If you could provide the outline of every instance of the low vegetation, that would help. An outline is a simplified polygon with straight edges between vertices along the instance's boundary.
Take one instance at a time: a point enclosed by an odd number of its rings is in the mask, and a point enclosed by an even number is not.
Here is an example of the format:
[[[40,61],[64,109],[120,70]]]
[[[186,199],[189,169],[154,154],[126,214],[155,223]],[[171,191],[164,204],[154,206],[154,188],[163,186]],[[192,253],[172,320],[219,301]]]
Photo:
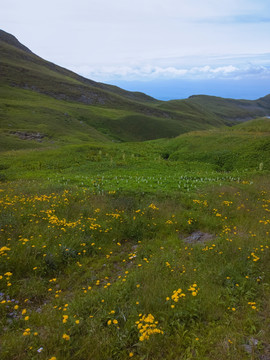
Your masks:
[[[269,207],[270,201],[267,126],[259,134],[253,131],[254,122],[236,128],[191,133],[172,140],[161,140],[145,143],[110,144],[100,143],[59,147],[55,149],[6,151],[2,153],[0,198],[1,216],[0,271],[1,359],[137,359],[265,359],[269,351],[269,282]],[[222,163],[218,159],[217,143],[221,152],[227,150]],[[238,161],[235,153],[244,156]]]

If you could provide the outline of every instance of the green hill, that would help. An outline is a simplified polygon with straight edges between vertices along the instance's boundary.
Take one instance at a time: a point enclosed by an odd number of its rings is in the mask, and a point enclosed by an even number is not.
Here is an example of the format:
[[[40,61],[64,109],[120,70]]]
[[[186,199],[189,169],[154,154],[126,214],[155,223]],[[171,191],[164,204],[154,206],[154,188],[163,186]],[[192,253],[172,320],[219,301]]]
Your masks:
[[[226,172],[231,171],[243,171],[247,169],[259,170],[260,168],[270,170],[270,140],[269,136],[270,130],[270,119],[266,118],[258,118],[229,128],[215,129],[205,131],[191,132],[180,136],[166,142],[164,153],[169,160],[187,162],[191,164],[202,163],[210,165],[216,171]]]
[[[162,105],[162,108],[171,109],[177,110],[178,108],[182,108],[184,103],[187,108],[199,109],[210,114],[214,115],[225,122],[227,121],[231,121],[235,122],[251,120],[252,119],[261,116],[270,116],[270,94],[264,97],[256,100],[244,100],[226,99],[218,97],[213,96],[199,95],[194,95],[185,100],[175,100],[169,101],[164,105]]]
[[[256,102],[221,99],[210,97],[197,97],[184,100],[164,102],[155,99],[142,93],[126,91],[117,87],[92,81],[45,60],[32,53],[28,48],[23,45],[12,35],[0,30],[0,136],[1,150],[50,147],[54,144],[72,144],[93,141],[141,141],[162,138],[170,138],[192,130],[201,130],[233,124],[240,119],[249,119],[270,113],[269,96],[261,99]],[[232,112],[238,115],[231,116]]]

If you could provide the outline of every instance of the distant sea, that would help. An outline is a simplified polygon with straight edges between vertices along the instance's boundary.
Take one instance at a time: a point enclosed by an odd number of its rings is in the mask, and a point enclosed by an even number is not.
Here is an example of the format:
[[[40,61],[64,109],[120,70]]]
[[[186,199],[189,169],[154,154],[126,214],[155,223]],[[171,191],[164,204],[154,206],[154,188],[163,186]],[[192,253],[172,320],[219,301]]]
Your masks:
[[[243,99],[253,100],[264,96],[270,94],[270,79],[257,79],[251,78],[249,79],[238,79],[229,80],[231,79],[221,80],[212,79],[206,80],[180,80],[176,79],[170,80],[163,79],[159,80],[139,81],[133,81],[113,80],[106,82],[115,85],[130,91],[139,91],[149,95],[157,99],[162,100],[182,99],[187,98],[192,95],[200,95],[198,94],[217,96],[226,98]]]

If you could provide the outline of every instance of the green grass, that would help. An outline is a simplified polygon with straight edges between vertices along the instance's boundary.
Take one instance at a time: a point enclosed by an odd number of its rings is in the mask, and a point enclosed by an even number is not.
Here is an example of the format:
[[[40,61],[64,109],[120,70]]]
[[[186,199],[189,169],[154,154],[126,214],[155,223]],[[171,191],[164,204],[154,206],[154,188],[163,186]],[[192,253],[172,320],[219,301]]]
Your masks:
[[[253,131],[254,122],[228,129],[190,133],[171,140],[159,140],[142,143],[97,143],[47,147],[42,142],[39,149],[22,149],[2,152],[0,167],[1,184],[0,189],[0,255],[0,323],[1,359],[71,359],[82,360],[129,359],[191,359],[259,359],[267,354],[269,343],[269,259],[269,210],[270,198],[267,132],[268,124],[258,120],[260,131]],[[204,243],[188,243],[183,240],[196,231],[202,231],[213,236]],[[222,152],[223,166],[215,161]],[[258,163],[262,160],[265,166],[260,171]],[[241,161],[234,157],[235,153],[242,154]],[[144,326],[155,324],[151,332]],[[253,338],[259,343],[250,347]],[[151,323],[152,315],[157,323]],[[253,161],[253,152],[258,157]]]
[[[205,132],[190,133],[176,138],[168,143],[167,151],[167,155],[170,160],[195,161],[211,164],[216,171],[223,171],[227,172],[236,171],[242,172],[246,169],[250,169],[259,170],[261,163],[263,169],[270,170],[270,142],[268,134],[270,129],[268,119],[262,119],[250,121],[231,128],[227,128]]]
[[[56,149],[37,151],[20,150],[2,153],[1,165],[5,167],[1,173],[8,180],[12,181],[22,179],[43,181],[45,184],[74,185],[88,188],[100,194],[110,191],[126,192],[137,194],[172,194],[180,191],[189,192],[210,184],[231,183],[238,183],[247,179],[256,168],[250,168],[248,173],[244,170],[226,173],[216,171],[216,164],[207,163],[194,160],[188,161],[188,153],[184,154],[187,158],[178,160],[167,160],[167,140],[147,143],[106,144],[91,144],[67,146]]]
[[[204,360],[267,359],[269,355],[270,275],[270,222],[269,218],[270,190],[269,178],[270,164],[269,119],[261,118],[231,127],[221,127],[232,123],[231,118],[254,116],[268,110],[268,97],[252,102],[205,97],[194,97],[184,101],[158,102],[142,94],[129,93],[120,89],[89,81],[27,53],[5,46],[3,54],[7,71],[1,88],[0,105],[0,151],[0,358],[4,360],[122,360],[197,359]],[[96,88],[109,102],[90,105],[75,101],[83,80],[88,92]],[[14,132],[41,133],[46,135],[41,142],[21,139]],[[187,238],[199,231],[205,233],[208,240],[188,242]],[[22,88],[38,83],[40,92]],[[59,92],[68,89],[65,100],[58,98]],[[168,138],[144,142],[135,141],[162,137]],[[23,83],[10,87],[14,79]],[[10,52],[15,57],[9,64]],[[181,133],[177,138],[167,139]]]
[[[50,184],[85,186],[99,194],[111,191],[128,192],[136,194],[172,194],[179,191],[189,192],[211,184],[233,184],[248,180],[257,172],[266,172],[270,170],[270,146],[266,124],[264,132],[243,131],[243,126],[225,129],[188,133],[171,140],[160,140],[142,143],[98,143],[64,146],[56,148],[51,142],[49,150],[44,143],[37,144],[41,151],[30,151],[26,150],[2,152],[1,165],[5,167],[1,172],[4,179],[11,180],[27,179],[41,181]],[[34,141],[19,140],[30,145]]]
[[[43,142],[45,146],[50,146],[51,142],[59,144],[95,141],[109,141],[113,140],[122,141],[138,141],[163,137],[171,137],[177,134],[185,132],[192,126],[199,129],[203,129],[205,125],[196,123],[196,118],[193,122],[187,114],[184,123],[177,119],[168,119],[159,117],[152,115],[146,115],[136,112],[124,109],[114,109],[98,106],[92,106],[59,100],[28,90],[24,90],[7,87],[2,87],[0,91],[1,93],[0,110],[1,124],[1,134],[3,138],[1,150],[7,150],[13,146],[9,147],[4,142],[11,143],[14,137],[11,133],[16,131],[35,132],[44,133],[46,137]],[[17,142],[14,138],[14,148],[23,148],[25,141]],[[31,141],[31,147],[35,147],[35,141]]]
[[[249,355],[242,348],[253,336],[262,344],[267,343],[269,334],[267,316],[269,305],[269,240],[268,224],[263,223],[269,202],[269,184],[225,187],[190,196],[178,194],[178,198],[164,200],[130,197],[113,193],[101,196],[94,195],[86,189],[71,189],[63,191],[58,188],[35,191],[31,182],[21,182],[13,185],[5,184],[1,187],[1,251],[2,259],[0,268],[2,292],[1,299],[1,359],[48,359],[54,356],[58,359],[128,359],[131,353],[135,359],[173,359],[177,358],[187,359],[195,355],[201,359],[248,359]],[[148,339],[141,340],[138,325],[141,314],[152,314],[162,334],[151,334]],[[183,239],[193,231],[199,229],[214,234],[216,238],[204,244],[186,244]],[[173,292],[181,288],[185,296],[176,302],[172,298]],[[258,356],[263,353],[263,344],[255,350]],[[69,336],[68,340],[62,338],[64,334]]]

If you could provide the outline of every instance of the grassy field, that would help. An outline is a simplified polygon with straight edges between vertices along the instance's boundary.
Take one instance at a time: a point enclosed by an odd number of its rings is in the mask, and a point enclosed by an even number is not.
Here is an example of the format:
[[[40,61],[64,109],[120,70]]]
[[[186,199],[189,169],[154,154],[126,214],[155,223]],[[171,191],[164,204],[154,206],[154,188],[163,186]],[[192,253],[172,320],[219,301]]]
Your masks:
[[[22,149],[2,151],[0,166],[0,328],[0,356],[2,360],[127,359],[268,359],[270,352],[270,305],[269,236],[270,232],[269,133],[269,120],[259,119],[231,128],[189,133],[170,140],[115,144],[108,142],[98,142],[64,146],[36,144],[34,140],[19,140]]]

